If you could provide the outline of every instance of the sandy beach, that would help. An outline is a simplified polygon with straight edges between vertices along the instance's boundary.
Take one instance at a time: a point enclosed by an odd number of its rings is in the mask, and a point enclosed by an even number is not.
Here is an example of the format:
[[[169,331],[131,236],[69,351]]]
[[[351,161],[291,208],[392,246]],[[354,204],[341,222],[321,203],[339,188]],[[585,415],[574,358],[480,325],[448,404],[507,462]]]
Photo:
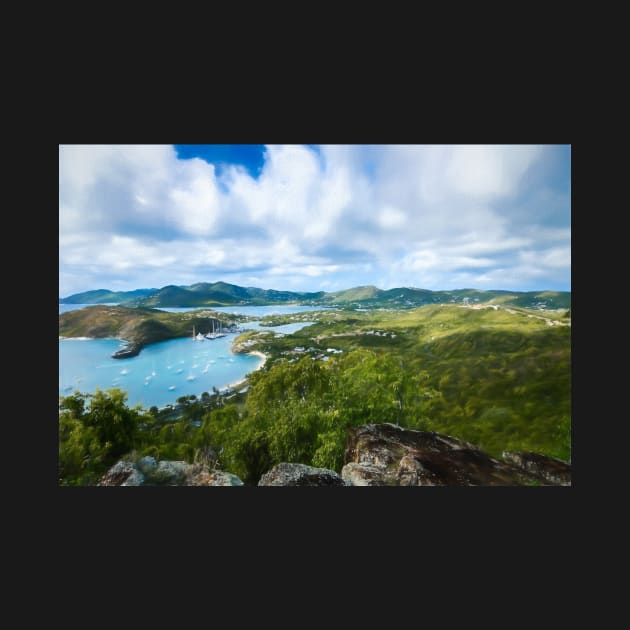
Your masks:
[[[252,351],[247,353],[248,354],[257,356],[262,359],[261,363],[252,371],[256,371],[262,369],[266,362],[269,357],[263,353],[259,351]],[[238,381],[229,384],[222,390],[229,389],[234,389],[246,382],[247,375]]]

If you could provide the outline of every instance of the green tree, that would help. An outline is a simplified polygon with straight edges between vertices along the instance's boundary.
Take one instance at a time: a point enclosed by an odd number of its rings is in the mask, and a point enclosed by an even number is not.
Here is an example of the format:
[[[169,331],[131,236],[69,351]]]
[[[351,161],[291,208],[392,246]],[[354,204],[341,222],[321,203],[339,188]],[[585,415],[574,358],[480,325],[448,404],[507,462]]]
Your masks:
[[[97,389],[94,395],[76,393],[71,396],[61,398],[59,420],[59,475],[61,484],[88,484],[95,483],[100,475],[121,456],[133,450],[138,445],[139,426],[144,423],[150,424],[151,417],[141,413],[139,407],[131,409],[126,405],[127,394],[116,388],[105,392]]]

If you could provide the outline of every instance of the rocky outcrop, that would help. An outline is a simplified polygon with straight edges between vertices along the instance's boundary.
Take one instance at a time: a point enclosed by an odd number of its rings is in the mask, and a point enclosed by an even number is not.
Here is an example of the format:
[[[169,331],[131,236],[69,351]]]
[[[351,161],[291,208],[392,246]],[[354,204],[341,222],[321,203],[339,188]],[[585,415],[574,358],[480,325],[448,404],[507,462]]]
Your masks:
[[[235,475],[222,471],[214,470],[200,464],[191,464],[181,461],[162,461],[158,462],[152,457],[148,456],[142,458],[135,463],[123,461],[119,461],[106,472],[99,482],[98,486],[243,486],[243,482]]]
[[[144,478],[141,472],[137,470],[131,462],[119,461],[107,471],[98,484],[100,486],[132,486],[142,485]]]
[[[343,479],[335,472],[331,470],[322,468],[317,468],[297,463],[280,463],[262,476],[259,481],[258,486],[342,486],[346,485]]]
[[[513,452],[503,451],[502,458],[523,469],[530,473],[540,476],[550,483],[556,485],[571,485],[571,468],[570,464],[561,460],[533,452]]]
[[[433,432],[404,429],[392,424],[387,423],[361,426],[350,430],[341,476],[332,470],[295,463],[282,462],[260,477],[258,486],[450,486],[571,485],[571,465],[563,461],[532,452],[503,452],[503,459],[496,459],[469,443],[450,436]],[[214,469],[206,464],[191,464],[181,461],[159,461],[147,455],[136,462],[119,461],[104,474],[98,485],[107,486],[243,486],[241,479],[231,473]]]
[[[384,485],[389,486],[438,486],[455,485],[460,486],[483,485],[555,485],[559,482],[551,475],[544,475],[532,465],[528,467],[493,458],[473,445],[452,437],[432,432],[403,429],[395,425],[387,423],[376,425],[365,425],[351,430],[345,455],[345,464],[340,475],[348,484],[368,486]],[[570,466],[568,472],[568,484],[570,484]]]
[[[345,465],[342,470],[342,478],[348,485],[357,486],[364,486],[385,485],[383,482],[384,478],[383,471],[380,467],[367,463],[360,464],[352,462]]]
[[[191,476],[188,485],[197,486],[242,486],[244,485],[240,478],[233,474],[228,472],[213,470],[202,470]]]

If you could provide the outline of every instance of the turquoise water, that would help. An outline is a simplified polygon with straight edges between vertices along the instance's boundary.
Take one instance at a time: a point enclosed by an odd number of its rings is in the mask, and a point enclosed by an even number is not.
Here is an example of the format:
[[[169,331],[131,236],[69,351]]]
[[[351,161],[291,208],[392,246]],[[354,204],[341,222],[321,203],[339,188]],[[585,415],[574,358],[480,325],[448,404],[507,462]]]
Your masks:
[[[204,307],[210,310],[214,310],[220,312],[234,313],[262,317],[268,315],[289,314],[308,311],[325,310],[329,307],[300,306],[292,305],[290,306],[238,306],[216,307]],[[93,305],[87,304],[59,304],[59,314]],[[205,308],[203,307],[162,307],[157,310],[169,312],[185,312]],[[108,303],[102,305],[116,305],[116,303]]]
[[[235,314],[241,314],[250,316],[261,317],[269,315],[292,314],[301,312],[327,310],[328,307],[302,306],[296,305],[279,306],[270,305],[268,306],[234,306],[214,307],[204,307],[211,310]],[[198,309],[203,307],[160,307],[158,310],[170,312],[184,312]]]
[[[112,359],[111,354],[125,345],[118,339],[92,339],[88,340],[72,339],[59,340],[59,395],[68,395],[76,389],[84,393],[92,393],[96,387],[103,389],[118,387],[128,392],[128,403],[134,405],[139,403],[144,407],[156,406],[161,407],[173,403],[180,396],[194,394],[198,396],[205,391],[211,392],[213,386],[220,389],[243,378],[245,374],[254,370],[261,364],[261,357],[246,355],[231,354],[230,347],[234,334],[222,338],[198,342],[188,338],[175,339],[146,346],[138,356],[127,359]]]
[[[98,386],[102,390],[118,387],[128,392],[128,404],[133,405],[140,404],[146,408],[154,405],[160,407],[174,403],[180,396],[193,394],[200,396],[203,391],[212,392],[213,387],[220,389],[238,381],[261,365],[263,359],[254,355],[233,354],[230,349],[233,340],[237,334],[229,334],[224,337],[212,340],[194,341],[188,337],[152,344],[144,348],[138,356],[127,359],[111,359],[112,353],[126,345],[120,339],[59,339],[59,395],[69,395],[76,390],[85,393],[93,393]],[[258,322],[248,322],[241,327],[265,329],[287,334],[297,331],[313,322],[300,322],[274,327],[259,327]],[[290,307],[246,307],[251,315],[261,316],[269,314],[265,309],[274,308],[274,313],[299,312]]]

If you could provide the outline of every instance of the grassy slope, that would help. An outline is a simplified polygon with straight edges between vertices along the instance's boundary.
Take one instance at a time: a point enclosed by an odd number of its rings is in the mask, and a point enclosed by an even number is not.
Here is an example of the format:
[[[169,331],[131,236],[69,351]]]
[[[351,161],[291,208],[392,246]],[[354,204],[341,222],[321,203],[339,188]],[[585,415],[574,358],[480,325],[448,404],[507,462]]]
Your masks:
[[[197,332],[205,333],[211,330],[213,321],[232,322],[246,319],[241,317],[225,313],[218,314],[208,310],[179,313],[171,313],[143,308],[131,308],[115,306],[92,306],[59,315],[59,335],[66,337],[116,337],[144,345],[154,342],[191,335],[194,325]]]
[[[132,291],[122,292],[114,292],[109,290],[101,289],[72,295],[59,300],[60,303],[89,304],[96,304],[109,302],[114,303],[123,303],[128,302],[142,298],[157,291],[157,289],[137,289]]]
[[[402,311],[377,311],[357,313],[323,312],[316,315],[320,323],[306,328],[293,335],[274,339],[265,334],[253,347],[270,355],[269,369],[273,363],[295,357],[290,353],[296,345],[315,349],[311,354],[326,354],[327,348],[337,348],[347,353],[356,348],[366,348],[376,353],[396,357],[409,377],[422,379],[424,396],[407,401],[409,426],[445,432],[477,444],[494,455],[500,455],[502,450],[532,450],[565,459],[569,458],[570,401],[571,397],[570,364],[571,359],[570,328],[563,313],[552,314],[520,308],[508,310],[479,309],[448,305],[437,305]],[[330,355],[330,365],[339,360],[339,355]],[[388,335],[365,334],[376,330]],[[547,320],[560,323],[550,325]]]

